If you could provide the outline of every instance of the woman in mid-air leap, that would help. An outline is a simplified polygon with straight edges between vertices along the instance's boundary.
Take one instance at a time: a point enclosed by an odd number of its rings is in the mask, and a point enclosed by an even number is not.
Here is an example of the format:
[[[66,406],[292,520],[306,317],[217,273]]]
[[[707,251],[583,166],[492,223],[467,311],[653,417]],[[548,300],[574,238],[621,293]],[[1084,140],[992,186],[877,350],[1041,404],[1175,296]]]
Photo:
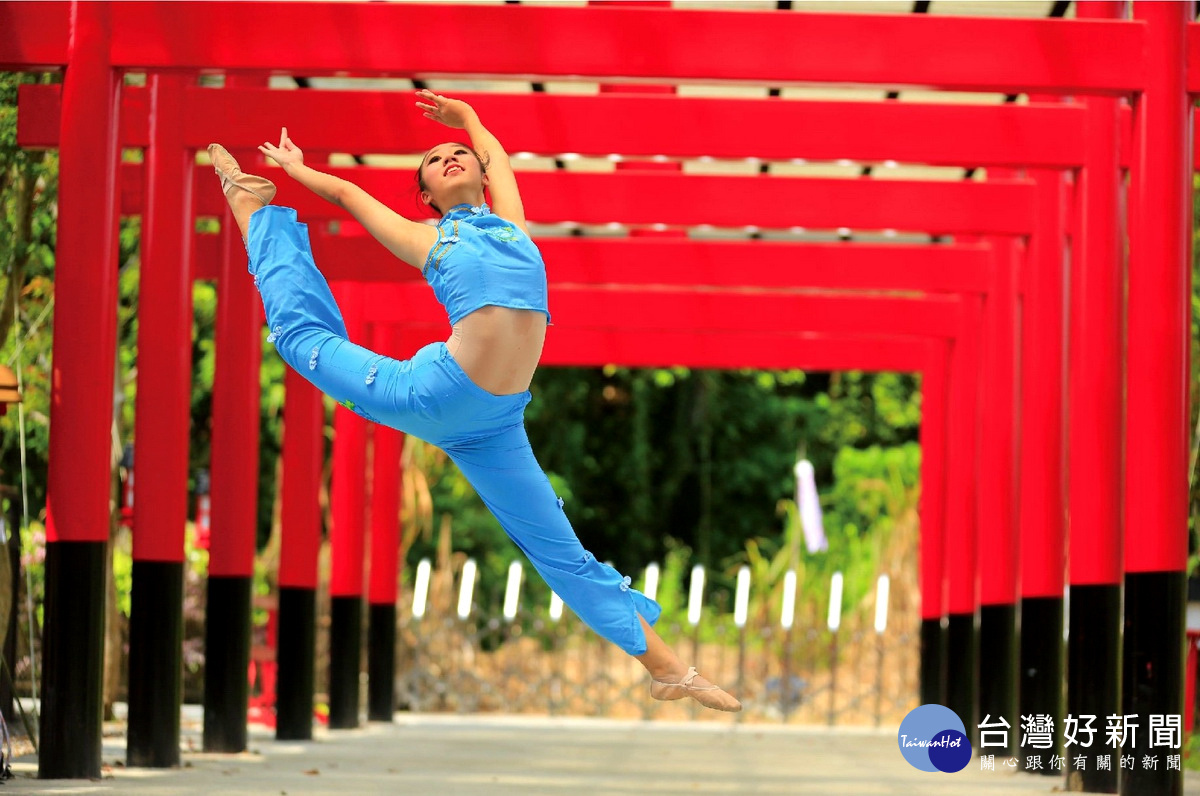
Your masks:
[[[273,342],[286,362],[326,394],[363,417],[413,435],[443,449],[458,466],[509,535],[562,600],[595,631],[638,659],[651,675],[651,696],[662,701],[691,697],[707,707],[737,712],[740,702],[684,665],[651,627],[662,611],[610,566],[599,562],[582,546],[531,449],[522,419],[549,322],[546,270],[539,251],[530,238],[517,183],[506,152],[468,104],[423,90],[416,93],[425,117],[466,132],[472,145],[444,142],[424,155],[417,176],[421,199],[442,216],[436,227],[404,218],[354,184],[310,168],[284,128],[278,146],[268,143],[258,148],[299,183],[348,212],[391,252],[421,271],[448,314],[452,332],[448,341],[427,345],[408,360],[391,359],[349,342],[344,322],[326,282],[313,261],[306,228],[291,208],[270,205],[277,189],[268,179],[244,173],[224,148],[213,143],[208,150],[249,253],[249,269],[260,292]],[[491,208],[485,202],[484,189],[490,190]]]

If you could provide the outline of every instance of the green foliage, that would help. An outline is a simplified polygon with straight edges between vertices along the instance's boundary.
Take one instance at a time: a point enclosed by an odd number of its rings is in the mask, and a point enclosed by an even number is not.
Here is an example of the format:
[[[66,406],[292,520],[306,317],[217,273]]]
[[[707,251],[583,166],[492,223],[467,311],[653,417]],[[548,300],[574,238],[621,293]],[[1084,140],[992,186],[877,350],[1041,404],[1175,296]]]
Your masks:
[[[13,367],[18,373],[24,395],[23,412],[27,420],[26,439],[30,477],[29,492],[32,506],[44,505],[44,487],[48,445],[48,432],[51,337],[54,291],[53,274],[56,216],[58,159],[56,153],[30,151],[19,148],[16,141],[16,97],[20,83],[49,82],[49,77],[0,72],[0,297],[0,361]],[[0,418],[0,465],[10,482],[20,470],[20,449],[19,412],[11,411]]]
[[[1193,731],[1184,738],[1182,766],[1186,770],[1196,771],[1200,770],[1200,734]]]
[[[575,497],[566,507],[578,534],[600,559],[634,572],[667,554],[669,539],[685,544],[715,574],[714,587],[728,589],[732,582],[719,564],[743,552],[746,539],[778,536],[777,503],[795,493],[793,469],[799,451],[814,463],[819,484],[828,484],[835,478],[834,461],[843,447],[914,444],[920,419],[919,380],[909,375],[846,373],[831,376],[799,372],[639,370],[609,367],[602,370],[542,369],[534,383],[534,401],[527,416],[531,441],[542,465],[571,485]]]
[[[113,544],[112,555],[112,568],[115,590],[117,597],[118,608],[123,616],[127,617],[131,616],[132,601],[131,601],[133,581],[133,561],[131,544],[119,544]],[[120,535],[127,540],[129,534]]]
[[[731,569],[744,564],[751,572],[750,616],[758,623],[777,622],[782,611],[784,578],[789,569],[797,574],[796,613],[816,605],[823,616],[828,609],[829,585],[835,571],[843,574],[842,615],[852,613],[874,592],[877,576],[890,569],[885,553],[892,541],[897,522],[916,507],[920,469],[920,448],[913,442],[897,447],[873,446],[864,450],[843,447],[835,458],[833,484],[822,492],[821,499],[828,550],[808,554],[798,508],[794,499],[779,500],[779,510],[784,518],[782,534],[748,539],[743,553],[733,558]]]
[[[836,458],[833,487],[823,499],[826,504],[825,523],[830,543],[818,578],[809,570],[804,589],[827,589],[828,575],[840,570],[844,576],[844,606],[855,606],[874,589],[884,551],[899,519],[916,505],[920,473],[920,448],[915,442],[889,448],[874,446],[864,450],[843,448]]]
[[[41,628],[43,621],[43,609],[45,582],[45,546],[46,536],[44,524],[35,521],[20,529],[21,539],[21,569],[25,580],[28,584],[28,594],[32,600],[36,617],[36,626]]]
[[[682,623],[686,620],[688,605],[688,586],[693,558],[691,549],[675,540],[668,540],[665,545],[666,550],[655,597],[663,610],[662,621],[669,623]]]

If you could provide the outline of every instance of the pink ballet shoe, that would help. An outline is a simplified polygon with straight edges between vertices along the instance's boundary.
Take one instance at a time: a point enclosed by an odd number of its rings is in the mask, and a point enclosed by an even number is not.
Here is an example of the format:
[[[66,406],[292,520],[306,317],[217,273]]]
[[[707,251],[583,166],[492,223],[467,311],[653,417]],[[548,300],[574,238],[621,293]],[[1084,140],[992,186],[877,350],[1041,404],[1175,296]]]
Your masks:
[[[715,685],[698,686],[693,683],[698,674],[694,667],[690,667],[684,677],[678,682],[668,682],[657,680],[652,680],[650,692],[653,699],[664,701],[670,701],[690,697],[706,707],[727,712],[738,712],[742,710],[742,704],[734,697]]]
[[[276,193],[276,186],[266,178],[243,173],[237,162],[223,146],[214,143],[209,145],[208,152],[215,170],[220,179],[223,192],[231,203],[238,190],[249,192],[264,205],[269,205]]]

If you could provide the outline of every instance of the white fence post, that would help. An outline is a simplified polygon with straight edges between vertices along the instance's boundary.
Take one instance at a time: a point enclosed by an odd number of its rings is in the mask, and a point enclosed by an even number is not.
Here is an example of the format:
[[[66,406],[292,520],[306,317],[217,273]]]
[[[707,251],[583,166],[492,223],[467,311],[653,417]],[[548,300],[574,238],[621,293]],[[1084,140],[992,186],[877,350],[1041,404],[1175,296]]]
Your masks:
[[[703,565],[696,564],[692,569],[690,583],[688,609],[688,622],[695,627],[701,619],[705,573]]]
[[[561,618],[563,611],[563,600],[554,592],[552,592],[549,610],[549,617],[554,622],[558,622]]]
[[[477,568],[474,559],[467,559],[463,567],[457,609],[458,618],[465,620],[470,616],[471,606]]]
[[[887,624],[888,607],[890,588],[890,580],[888,575],[884,574],[879,576],[877,583],[877,595],[875,617],[875,633],[880,634],[885,632]]]
[[[518,605],[522,573],[522,566],[520,562],[514,560],[509,566],[503,609],[503,615],[506,621],[511,622],[515,617]]]
[[[415,619],[422,619],[426,610],[431,573],[431,564],[427,558],[423,558],[419,563],[416,570],[412,608],[412,614]]]
[[[735,609],[734,615],[735,627],[744,628],[748,617],[748,606],[751,581],[751,575],[749,567],[743,565],[738,572],[736,584]]]
[[[795,600],[797,581],[797,577],[795,571],[789,570],[785,574],[783,586],[783,598],[780,621],[782,626],[785,630],[789,630],[793,627],[794,619]]]
[[[659,566],[652,562],[646,568],[644,575],[644,582],[643,593],[649,600],[655,600],[659,578]]]
[[[828,617],[828,627],[830,631],[836,632],[840,626],[841,607],[843,588],[843,574],[840,572],[836,572],[832,575],[830,587],[830,599]]]

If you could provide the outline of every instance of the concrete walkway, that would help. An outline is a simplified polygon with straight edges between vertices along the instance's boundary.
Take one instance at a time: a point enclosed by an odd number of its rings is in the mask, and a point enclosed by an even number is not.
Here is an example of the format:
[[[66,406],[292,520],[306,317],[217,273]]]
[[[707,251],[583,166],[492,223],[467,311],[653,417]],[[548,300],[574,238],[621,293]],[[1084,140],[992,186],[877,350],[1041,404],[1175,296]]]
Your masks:
[[[235,756],[184,752],[182,768],[169,770],[124,769],[124,736],[106,737],[104,747],[105,777],[98,781],[36,780],[36,759],[23,757],[14,764],[15,779],[0,786],[0,793],[77,794],[198,795],[393,794],[452,796],[459,794],[565,794],[639,796],[652,794],[889,794],[1017,796],[1061,791],[1062,778],[979,770],[978,759],[958,774],[923,773],[910,767],[899,754],[894,728],[886,731],[764,725],[652,722],[480,715],[464,716],[398,714],[393,723],[333,732],[319,730],[313,742],[275,742],[272,730],[252,725],[250,751]],[[184,734],[184,749],[199,749],[198,729],[191,721]],[[1200,772],[1188,772],[1185,793],[1200,795]]]

